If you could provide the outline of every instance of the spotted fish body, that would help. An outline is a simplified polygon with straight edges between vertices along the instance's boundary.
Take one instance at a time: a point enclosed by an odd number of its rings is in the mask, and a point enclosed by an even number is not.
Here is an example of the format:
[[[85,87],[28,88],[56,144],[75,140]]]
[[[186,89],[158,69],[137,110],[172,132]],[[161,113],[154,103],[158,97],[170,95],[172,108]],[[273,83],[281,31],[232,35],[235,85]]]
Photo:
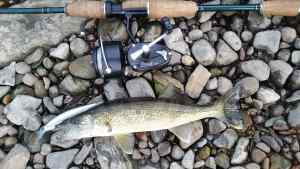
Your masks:
[[[139,101],[115,104],[109,104],[101,105],[83,114],[68,120],[61,124],[58,128],[64,132],[64,139],[76,139],[99,136],[111,136],[131,133],[140,132],[160,130],[173,128],[185,124],[208,117],[219,118],[224,117],[224,104],[223,99],[210,106],[184,105],[163,101]]]

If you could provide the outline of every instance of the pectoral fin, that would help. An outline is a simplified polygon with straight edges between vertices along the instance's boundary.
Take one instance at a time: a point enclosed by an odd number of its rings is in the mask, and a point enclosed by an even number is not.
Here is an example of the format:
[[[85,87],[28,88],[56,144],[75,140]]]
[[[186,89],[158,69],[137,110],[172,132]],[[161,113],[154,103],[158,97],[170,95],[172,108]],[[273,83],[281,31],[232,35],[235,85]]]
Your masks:
[[[176,135],[178,139],[187,144],[192,144],[196,141],[201,137],[202,137],[203,133],[203,127],[201,121],[198,121],[194,122],[183,125],[173,128],[169,129],[169,131]]]
[[[122,149],[124,153],[128,154],[132,154],[133,152],[135,141],[134,135],[132,134],[126,134],[122,135],[116,135],[114,136],[115,140],[118,144],[121,149]]]

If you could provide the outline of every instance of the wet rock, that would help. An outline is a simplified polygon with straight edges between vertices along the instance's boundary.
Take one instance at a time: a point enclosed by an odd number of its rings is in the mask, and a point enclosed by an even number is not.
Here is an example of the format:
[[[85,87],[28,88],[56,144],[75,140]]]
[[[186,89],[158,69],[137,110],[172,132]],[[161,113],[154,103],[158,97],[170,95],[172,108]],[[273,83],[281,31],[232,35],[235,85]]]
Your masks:
[[[92,79],[96,78],[96,74],[95,69],[93,66],[92,57],[91,55],[87,55],[87,56],[80,57],[75,60],[74,61],[70,63],[69,68],[70,73],[74,76],[79,78],[86,79]]]
[[[0,53],[2,57],[0,59],[0,66],[6,65],[12,61],[16,61],[24,59],[27,55],[23,55],[31,51],[38,46],[43,47],[47,47],[55,45],[62,41],[65,37],[72,33],[80,31],[80,26],[85,20],[85,18],[75,17],[71,17],[63,15],[29,15],[23,14],[25,15],[1,15],[0,23],[5,31],[0,31],[0,39],[7,39],[4,43],[4,40],[0,45]],[[53,2],[37,1],[31,0],[16,6],[17,7],[26,7],[49,6],[62,6],[65,4],[59,1]]]
[[[282,39],[284,41],[288,43],[291,43],[292,42],[296,39],[297,35],[296,30],[294,28],[290,27],[285,27],[281,29]]]
[[[187,83],[185,87],[185,90],[188,95],[193,98],[198,98],[200,95],[202,91],[210,77],[211,74],[210,73],[206,68],[199,64],[190,76]]]
[[[291,167],[291,162],[285,158],[283,157],[278,154],[273,154],[271,157],[271,165],[270,169],[290,169]]]
[[[76,155],[74,158],[74,160],[73,160],[76,165],[78,165],[82,163],[86,158],[89,154],[93,146],[93,144],[89,143],[91,144],[84,144],[81,149]]]
[[[218,85],[217,92],[221,95],[225,95],[233,86],[232,81],[225,77],[219,77],[218,80]]]
[[[77,144],[78,142],[78,140],[64,140],[63,137],[63,132],[59,131],[54,133],[51,136],[50,140],[50,144],[56,146],[63,148],[69,148]]]
[[[286,82],[288,78],[291,74],[293,72],[293,68],[287,63],[285,61],[279,60],[273,60],[269,62],[269,64],[271,71],[271,77],[273,82],[278,86],[283,86]]]
[[[221,148],[229,149],[232,148],[232,147],[238,138],[238,137],[237,133],[233,130],[232,129],[228,129],[226,130],[217,138],[213,141],[213,144],[218,147]]]
[[[174,51],[170,51],[171,58],[169,62],[169,65],[174,65],[181,64],[181,60],[182,56],[180,53]]]
[[[192,169],[194,165],[195,154],[194,153],[192,150],[189,150],[184,156],[181,162],[182,166],[186,168],[187,169]]]
[[[247,148],[249,144],[250,141],[249,138],[243,137],[241,138],[240,138],[235,148],[234,153],[231,159],[231,163],[234,164],[240,164],[244,162],[247,158],[248,156],[248,152]]]
[[[255,31],[258,30],[266,29],[271,23],[271,19],[270,19],[267,17],[265,17],[256,12],[250,12],[247,19],[248,19],[249,23],[249,27],[250,29]],[[259,1],[258,3],[260,3]]]
[[[161,130],[157,131],[152,131],[150,132],[151,136],[151,140],[155,143],[159,143],[163,141],[167,135],[167,130]]]
[[[223,66],[228,65],[238,60],[238,56],[236,52],[229,47],[223,40],[219,40],[218,44],[217,45],[217,49],[216,64],[220,66]]]
[[[26,166],[30,158],[30,153],[27,149],[27,148],[22,145],[18,144],[16,144],[9,152],[6,156],[0,163],[1,168],[4,169],[24,169]]]
[[[50,69],[53,67],[54,63],[49,57],[45,57],[42,62],[43,62],[43,66],[47,69],[49,70]]]
[[[207,40],[203,39],[196,41],[193,45],[191,50],[193,55],[197,61],[199,63],[205,66],[212,65],[210,64],[214,63],[216,56],[216,52],[214,48],[212,46]]]
[[[129,80],[126,83],[126,88],[130,97],[150,97],[155,98],[155,95],[153,90],[151,86],[148,81],[143,78],[139,77],[141,78],[137,78]]]
[[[268,80],[270,73],[270,67],[264,62],[260,60],[249,60],[251,61],[242,62],[241,64],[241,68],[243,72],[249,74],[253,76],[260,81],[263,81]]]
[[[41,124],[41,120],[37,110],[41,104],[41,100],[31,96],[23,95],[17,95],[10,104],[5,107],[4,112],[7,116],[8,119],[13,123],[17,125],[22,125],[25,129],[33,131],[38,129],[39,128]]]
[[[250,96],[254,94],[258,91],[259,87],[259,83],[257,79],[252,77],[246,77],[244,78],[239,81],[238,81],[236,85],[239,85],[241,88],[242,89],[240,94],[241,98],[245,98]]]
[[[7,94],[9,92],[10,88],[9,86],[0,86],[0,98],[1,98]]]
[[[226,40],[224,41],[228,43],[230,47],[234,49],[236,51],[240,50],[242,46],[242,43],[239,37],[235,32],[231,31],[228,31],[223,34],[223,39]]]
[[[128,98],[128,95],[124,88],[121,86],[119,81],[117,80],[111,80],[106,84],[104,86],[104,93],[107,99],[111,101],[112,100],[127,98]]]
[[[251,152],[251,157],[253,161],[257,163],[261,163],[266,157],[266,153],[256,148],[254,148]]]
[[[12,136],[16,134],[17,134],[18,131],[12,126],[1,126],[0,129],[0,138],[2,138],[2,137],[7,135]]]
[[[160,156],[165,156],[169,154],[170,154],[172,146],[171,148],[171,146],[169,142],[161,142],[163,143],[159,143],[157,149]]]
[[[275,54],[279,49],[280,40],[281,38],[281,34],[279,31],[267,30],[268,31],[263,31],[256,34],[254,39],[253,46],[258,49],[266,50],[267,52],[271,54]]]
[[[174,145],[172,149],[171,156],[173,159],[177,160],[181,160],[183,158],[184,154],[184,152],[179,146],[175,145]]]
[[[187,43],[184,41],[183,34],[181,30],[182,29],[177,28],[176,29],[172,29],[174,30],[164,38],[165,44],[166,42],[167,47],[178,52],[182,54],[186,54],[189,55],[190,53],[189,47]]]
[[[203,36],[203,32],[199,29],[194,29],[190,31],[188,35],[190,40],[194,41],[197,40],[201,39]]]
[[[15,65],[17,64],[14,62],[13,61],[10,65],[5,67],[0,70],[0,85],[14,86],[16,82],[15,78],[16,70]],[[0,66],[1,64],[1,59],[0,60]],[[1,43],[0,45],[1,47]],[[0,57],[2,58],[4,57]]]
[[[211,79],[207,82],[207,84],[205,88],[207,90],[214,90],[218,88],[218,80],[216,77]]]
[[[211,134],[218,134],[226,129],[226,124],[225,124],[221,121],[217,119],[210,119],[208,125],[210,135]]]
[[[74,157],[78,151],[78,149],[70,149],[70,150],[55,152],[48,154],[46,158],[46,165],[51,169],[68,169],[69,166],[72,162]]]
[[[70,48],[68,43],[61,43],[61,44],[57,46],[58,47],[51,50],[53,51],[50,51],[50,56],[51,56],[58,59],[65,60],[68,58],[70,52]]]
[[[15,69],[18,74],[25,74],[30,72],[31,71],[31,67],[27,64],[24,62],[19,62],[15,65]]]
[[[298,104],[290,110],[288,116],[288,122],[290,125],[290,126],[299,128],[300,126],[300,103],[296,103]]]
[[[216,157],[216,159],[215,157],[216,165],[224,169],[225,169],[229,168],[230,164],[230,160],[227,154],[223,153],[219,153]]]
[[[300,64],[300,51],[296,50],[298,51],[293,51],[292,54],[291,58],[291,62],[295,65],[299,66]]]
[[[300,69],[297,69],[296,71],[295,69],[290,77],[289,81],[289,85],[290,85],[292,89],[300,89]]]
[[[60,84],[60,88],[65,91],[73,95],[78,95],[83,93],[87,91],[89,86],[89,82],[84,80],[75,78],[70,75],[67,75]]]
[[[257,93],[257,99],[261,100],[263,103],[264,104],[269,104],[274,103],[280,99],[280,95],[277,94],[273,89],[265,87],[260,87],[260,88]]]
[[[70,48],[72,53],[76,56],[78,57],[83,55],[88,52],[89,48],[88,44],[82,39],[80,38],[76,38],[72,40],[70,44]]]

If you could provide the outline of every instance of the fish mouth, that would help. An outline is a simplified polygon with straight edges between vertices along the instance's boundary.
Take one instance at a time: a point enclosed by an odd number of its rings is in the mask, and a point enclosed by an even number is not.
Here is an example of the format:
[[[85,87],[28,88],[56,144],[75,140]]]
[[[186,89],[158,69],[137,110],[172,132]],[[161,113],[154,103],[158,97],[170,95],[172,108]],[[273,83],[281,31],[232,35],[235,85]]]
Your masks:
[[[241,112],[240,104],[241,94],[243,89],[244,88],[239,85],[236,85],[236,86],[226,93],[224,99],[224,113],[226,120],[229,124],[232,127],[236,129],[241,130],[244,128],[243,115],[242,110]]]

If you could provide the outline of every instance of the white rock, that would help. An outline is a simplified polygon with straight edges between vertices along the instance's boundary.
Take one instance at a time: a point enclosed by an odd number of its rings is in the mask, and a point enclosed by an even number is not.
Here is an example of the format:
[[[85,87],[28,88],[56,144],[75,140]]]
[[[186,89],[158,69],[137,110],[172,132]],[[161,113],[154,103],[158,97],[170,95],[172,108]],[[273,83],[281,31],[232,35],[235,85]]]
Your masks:
[[[267,104],[274,103],[280,99],[280,95],[277,94],[273,89],[265,87],[260,87],[260,88],[257,93],[257,98],[263,102],[265,104]]]
[[[65,60],[68,58],[70,51],[70,49],[69,44],[65,43],[61,43],[58,47],[54,49],[50,52],[50,56],[52,56],[52,57],[60,59]]]

